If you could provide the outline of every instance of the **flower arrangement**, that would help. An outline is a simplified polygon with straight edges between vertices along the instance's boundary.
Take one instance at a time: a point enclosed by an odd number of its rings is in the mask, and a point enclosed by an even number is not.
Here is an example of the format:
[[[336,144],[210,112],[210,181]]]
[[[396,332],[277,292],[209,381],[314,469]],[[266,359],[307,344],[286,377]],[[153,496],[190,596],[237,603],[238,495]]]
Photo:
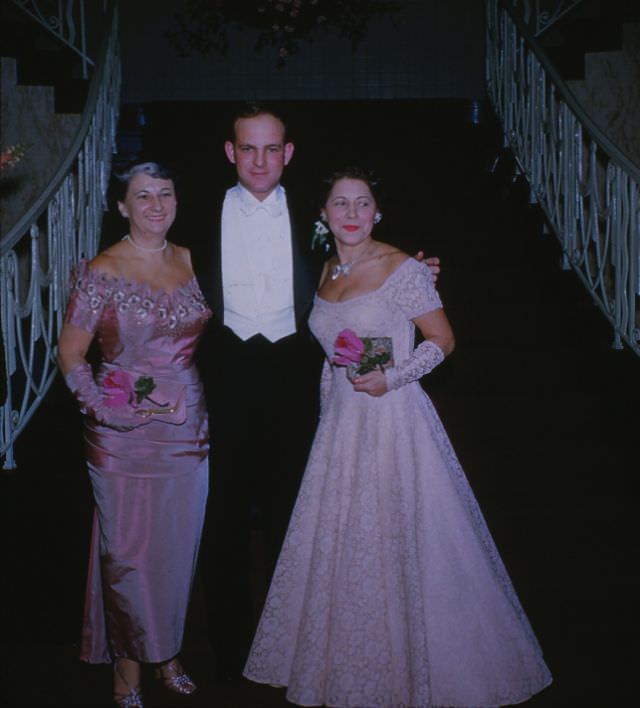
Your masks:
[[[228,27],[250,28],[259,30],[256,46],[258,50],[270,45],[276,50],[276,65],[282,68],[286,59],[298,51],[301,38],[310,39],[320,26],[334,26],[356,46],[365,35],[368,22],[374,14],[397,11],[399,4],[398,0],[257,0],[253,2],[234,0],[187,0],[184,12],[175,15],[176,30],[168,31],[167,36],[182,57],[194,50],[206,56],[212,50],[226,53],[229,45]]]
[[[332,364],[347,367],[347,374],[350,379],[354,377],[368,373],[378,368],[382,371],[387,368],[393,366],[392,337],[359,337],[352,329],[343,329],[338,334],[334,344],[334,355],[332,359]]]
[[[28,149],[29,149],[30,145],[20,143],[9,147],[0,153],[0,172],[8,167],[13,167],[21,160]]]

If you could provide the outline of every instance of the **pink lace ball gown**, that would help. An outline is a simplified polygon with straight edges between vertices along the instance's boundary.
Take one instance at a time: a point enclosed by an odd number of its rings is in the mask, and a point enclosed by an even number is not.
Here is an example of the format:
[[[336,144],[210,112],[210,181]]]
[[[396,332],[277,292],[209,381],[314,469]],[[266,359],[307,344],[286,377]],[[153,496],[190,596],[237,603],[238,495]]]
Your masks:
[[[426,708],[434,706],[497,706],[522,702],[551,681],[538,644],[495,547],[475,499],[432,404],[417,380],[378,398],[355,392],[341,367],[325,368],[322,414],[302,484],[244,673],[254,681],[287,686],[287,699],[303,706]],[[316,297],[309,324],[330,358],[337,334],[346,327],[368,337],[392,337],[396,363],[405,360],[414,348],[414,329],[411,319],[442,306],[427,268],[409,258],[376,291],[335,304]]]

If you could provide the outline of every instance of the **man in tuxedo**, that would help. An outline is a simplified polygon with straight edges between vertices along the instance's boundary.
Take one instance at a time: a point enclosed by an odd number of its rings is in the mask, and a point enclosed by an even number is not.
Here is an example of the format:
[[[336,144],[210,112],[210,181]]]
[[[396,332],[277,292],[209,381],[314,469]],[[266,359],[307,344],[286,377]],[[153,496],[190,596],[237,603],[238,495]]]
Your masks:
[[[216,655],[218,674],[221,679],[239,679],[288,523],[317,421],[319,380],[322,353],[307,328],[306,322],[322,266],[322,257],[313,258],[310,247],[313,225],[319,210],[293,198],[280,182],[284,169],[294,155],[294,144],[288,141],[284,121],[268,108],[252,105],[235,117],[232,134],[224,146],[227,159],[235,166],[238,182],[226,192],[216,212],[212,238],[201,238],[206,252],[194,251],[194,263],[202,290],[214,312],[214,320],[199,348],[199,366],[204,382],[211,423],[211,487],[205,534],[203,560],[210,637]],[[427,261],[437,274],[437,259]]]
[[[198,352],[210,413],[211,435],[211,488],[203,559],[210,632],[221,678],[239,678],[291,512],[317,420],[317,398],[321,352],[306,328],[306,317],[311,306],[322,263],[312,259],[309,245],[315,214],[296,205],[279,181],[294,153],[294,144],[287,140],[284,122],[275,114],[260,106],[251,106],[233,121],[233,136],[225,142],[225,153],[237,171],[238,183],[227,191],[217,213],[214,238],[207,239],[210,252],[197,254],[194,261],[200,284],[216,316]]]

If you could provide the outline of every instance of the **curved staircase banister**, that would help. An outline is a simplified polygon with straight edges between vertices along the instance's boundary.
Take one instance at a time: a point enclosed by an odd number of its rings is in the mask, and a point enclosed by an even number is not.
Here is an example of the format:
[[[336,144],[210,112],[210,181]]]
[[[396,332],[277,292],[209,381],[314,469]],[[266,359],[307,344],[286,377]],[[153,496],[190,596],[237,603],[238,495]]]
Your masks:
[[[7,235],[0,238],[0,257],[4,256],[7,251],[13,248],[29,229],[30,225],[39,218],[71,170],[82,148],[95,116],[95,110],[98,105],[106,74],[109,68],[106,59],[110,52],[110,45],[117,42],[117,0],[110,0],[105,16],[112,19],[107,23],[111,28],[111,32],[104,38],[102,47],[98,55],[99,59],[89,85],[85,107],[77,132],[69,148],[67,155],[63,160],[47,186],[25,214],[16,223],[9,231]],[[110,137],[111,143],[115,145],[115,131],[118,123],[114,120],[112,133]]]
[[[613,326],[613,347],[622,348],[624,342],[640,356],[640,318],[636,301],[640,291],[640,167],[605,134],[586,112],[551,62],[529,28],[508,0],[486,0],[486,71],[487,93],[503,128],[504,143],[512,152],[529,185],[532,202],[537,202],[544,212],[548,226],[553,230],[562,248],[564,268],[572,267],[598,306]]]
[[[120,65],[118,45],[118,15],[117,0],[109,0],[105,9],[105,34],[96,61],[83,114],[76,134],[66,155],[46,187],[27,211],[0,241],[0,322],[4,352],[4,365],[0,372],[6,382],[6,398],[0,404],[0,457],[4,457],[4,469],[15,468],[13,444],[39,406],[56,375],[56,344],[66,305],[71,271],[79,259],[93,257],[97,252],[118,121],[120,88]]]
[[[551,61],[531,30],[509,0],[493,0],[505,10],[509,15],[518,32],[524,39],[535,55],[539,63],[553,83],[561,99],[575,115],[581,124],[604,151],[618,164],[640,184],[640,167],[613,142],[606,135],[591,118],[574,95]]]

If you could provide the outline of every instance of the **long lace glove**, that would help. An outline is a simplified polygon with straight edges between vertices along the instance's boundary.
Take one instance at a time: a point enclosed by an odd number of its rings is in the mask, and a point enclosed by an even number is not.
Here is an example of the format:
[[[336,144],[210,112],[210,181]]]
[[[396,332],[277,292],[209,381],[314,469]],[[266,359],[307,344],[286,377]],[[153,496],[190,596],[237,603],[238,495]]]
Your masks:
[[[333,375],[332,368],[328,360],[326,358],[323,363],[320,380],[320,419],[326,409],[326,407],[329,397],[332,384]]]
[[[64,377],[66,384],[79,402],[82,412],[91,416],[100,423],[120,431],[127,431],[151,421],[142,417],[129,409],[115,409],[105,405],[104,398],[95,382],[91,368],[86,362],[69,371]]]
[[[399,365],[390,368],[385,371],[385,376],[388,390],[393,390],[412,382],[418,380],[431,371],[444,360],[445,356],[439,346],[429,340],[425,340],[417,346],[409,357]]]

